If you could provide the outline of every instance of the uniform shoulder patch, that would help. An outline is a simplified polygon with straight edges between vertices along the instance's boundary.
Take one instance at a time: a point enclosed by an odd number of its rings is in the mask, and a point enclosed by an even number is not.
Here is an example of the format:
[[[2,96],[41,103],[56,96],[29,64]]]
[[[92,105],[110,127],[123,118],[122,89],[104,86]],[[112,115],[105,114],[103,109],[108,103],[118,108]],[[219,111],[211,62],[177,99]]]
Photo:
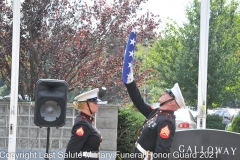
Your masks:
[[[169,138],[170,134],[170,130],[167,124],[165,127],[161,128],[159,135],[160,137],[165,139],[168,138]]]
[[[83,136],[84,134],[84,129],[81,127],[76,130],[76,134],[79,136]]]

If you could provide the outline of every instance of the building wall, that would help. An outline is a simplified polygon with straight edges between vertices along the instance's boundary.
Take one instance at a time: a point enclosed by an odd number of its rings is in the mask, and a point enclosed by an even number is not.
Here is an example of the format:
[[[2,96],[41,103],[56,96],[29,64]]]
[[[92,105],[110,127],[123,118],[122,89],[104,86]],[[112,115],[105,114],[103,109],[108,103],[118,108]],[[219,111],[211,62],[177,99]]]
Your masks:
[[[46,148],[47,138],[47,128],[45,127],[40,128],[34,124],[34,102],[19,102],[18,105],[17,136],[17,149],[21,148],[22,149],[26,148],[27,149],[41,149]],[[95,124],[98,129],[103,137],[103,141],[100,148],[101,150],[110,151],[116,151],[117,147],[117,134],[118,112],[118,107],[120,106],[114,105],[100,105],[98,113],[95,116]],[[53,127],[50,128],[50,134],[49,141],[50,139],[50,144],[49,148],[58,150],[63,150],[65,149],[71,135],[71,129],[74,123],[74,118],[80,113],[74,109],[73,104],[69,103],[66,110],[66,122],[64,126],[59,128]],[[8,148],[9,122],[9,110],[10,102],[0,102],[0,148]]]

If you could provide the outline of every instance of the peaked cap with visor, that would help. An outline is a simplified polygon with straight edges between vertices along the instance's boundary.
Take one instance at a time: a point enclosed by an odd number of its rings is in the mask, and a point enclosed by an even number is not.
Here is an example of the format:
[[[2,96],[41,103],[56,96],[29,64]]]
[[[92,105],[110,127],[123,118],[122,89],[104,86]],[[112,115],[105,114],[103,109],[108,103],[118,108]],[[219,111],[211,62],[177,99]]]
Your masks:
[[[177,103],[179,107],[179,108],[183,108],[181,107],[185,108],[185,104],[184,99],[183,97],[180,89],[178,83],[176,83],[173,88],[169,89],[166,89],[166,92],[172,96],[175,100]]]
[[[107,101],[101,101],[98,97],[99,92],[99,88],[95,88],[95,89],[85,92],[75,97],[74,100],[76,100],[78,102],[88,102],[86,101],[93,102],[97,102],[99,104],[107,104]]]

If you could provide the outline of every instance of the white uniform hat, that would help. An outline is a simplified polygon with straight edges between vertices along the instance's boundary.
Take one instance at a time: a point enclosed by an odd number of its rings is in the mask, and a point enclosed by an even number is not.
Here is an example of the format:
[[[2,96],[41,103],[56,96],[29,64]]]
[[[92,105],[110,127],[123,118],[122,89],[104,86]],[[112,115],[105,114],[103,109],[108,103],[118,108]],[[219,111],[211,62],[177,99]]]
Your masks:
[[[180,89],[178,83],[176,83],[173,88],[169,89],[166,89],[166,90],[170,95],[174,97],[179,107],[182,108],[182,107],[185,108],[185,104],[184,99],[183,97]]]
[[[85,92],[75,97],[74,100],[76,100],[78,102],[83,102],[87,101],[94,102],[98,102],[100,104],[105,104],[108,102],[104,101],[104,102],[102,101],[98,98],[99,88],[95,88],[95,89]]]

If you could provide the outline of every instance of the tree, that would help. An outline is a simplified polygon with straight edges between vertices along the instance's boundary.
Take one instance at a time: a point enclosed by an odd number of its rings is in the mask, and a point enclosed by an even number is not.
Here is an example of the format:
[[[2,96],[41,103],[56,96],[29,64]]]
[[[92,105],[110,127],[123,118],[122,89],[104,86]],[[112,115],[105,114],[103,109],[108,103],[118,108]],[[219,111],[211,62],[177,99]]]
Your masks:
[[[12,14],[11,9],[8,5],[8,4],[1,1],[0,4],[1,11],[0,14],[0,33],[1,37],[0,42],[0,54],[1,52],[0,61],[0,66],[1,70],[0,73],[1,79],[3,82],[5,81],[9,83],[10,81],[10,75],[11,75],[9,71],[10,70],[9,65],[11,64],[10,57],[7,53],[11,52],[10,48],[4,46],[11,46],[11,41],[12,27],[10,26],[10,22],[9,22],[12,17]],[[5,74],[2,74],[3,73]]]
[[[233,116],[232,121],[228,126],[227,130],[230,131],[240,133],[240,112],[239,110],[236,114],[236,115]]]
[[[240,49],[239,47],[240,43],[239,38],[240,28],[238,27],[240,23],[240,16],[237,10],[239,3],[235,1],[231,1],[228,5],[225,0],[212,0],[210,4],[209,38],[208,59],[207,90],[207,103],[208,107],[222,106],[231,100],[239,99],[240,93],[240,87],[239,83],[240,77],[240,73],[238,67],[240,63],[239,58],[236,56]],[[186,14],[188,21],[182,27],[172,24],[168,26],[163,34],[163,38],[156,43],[152,52],[149,56],[149,63],[153,64],[154,68],[158,71],[158,80],[155,81],[155,86],[160,86],[160,88],[166,88],[173,85],[177,81],[181,88],[187,105],[196,106],[197,102],[198,86],[199,39],[200,33],[200,3],[198,0],[194,0],[186,9]]]
[[[150,103],[151,102],[158,102],[160,95],[165,89],[165,88],[169,88],[173,86],[177,81],[176,80],[177,61],[179,58],[180,52],[182,48],[181,37],[179,32],[176,27],[172,24],[168,24],[161,34],[162,34],[162,38],[156,41],[155,42],[152,46],[149,46],[147,58],[143,59],[143,63],[148,64],[153,69],[149,72],[150,74],[151,79],[148,84],[149,98]]]
[[[111,4],[103,0],[88,1],[88,3],[81,1],[54,1],[44,0],[46,1],[25,0],[22,4],[21,29],[20,54],[19,88],[20,94],[28,94],[33,96],[36,81],[41,78],[62,79],[67,81],[69,85],[69,92],[83,91],[88,88],[103,86],[108,87],[107,96],[111,97],[107,100],[111,102],[124,99],[119,98],[127,95],[121,81],[121,77],[122,59],[127,38],[132,28],[136,28],[138,35],[138,44],[146,37],[155,37],[159,34],[153,31],[159,24],[160,19],[156,16],[149,12],[138,17],[137,11],[145,0],[132,1],[124,0],[119,1],[115,0]],[[0,41],[0,46],[3,46],[0,50],[0,67],[4,68],[0,72],[0,76],[8,86],[10,86],[11,60],[12,17],[11,8],[6,2],[1,1],[0,4],[3,12],[0,13],[2,18],[0,29],[3,38]],[[136,62],[136,71],[139,68]]]

